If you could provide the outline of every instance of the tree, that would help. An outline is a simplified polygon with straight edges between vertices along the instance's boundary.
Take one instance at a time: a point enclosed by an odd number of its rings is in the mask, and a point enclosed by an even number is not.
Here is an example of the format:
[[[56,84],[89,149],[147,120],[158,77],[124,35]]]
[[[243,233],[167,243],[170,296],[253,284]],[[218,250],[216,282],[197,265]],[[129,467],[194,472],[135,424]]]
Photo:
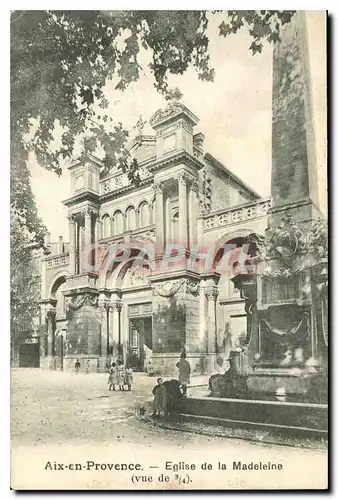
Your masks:
[[[128,135],[121,123],[115,123],[105,112],[108,105],[103,90],[107,80],[116,80],[115,89],[125,90],[131,82],[138,80],[140,71],[139,56],[141,48],[151,51],[152,59],[149,68],[153,75],[155,88],[164,95],[168,95],[168,74],[183,74],[190,65],[195,68],[200,79],[212,81],[214,76],[208,51],[210,41],[207,34],[208,18],[213,14],[202,11],[14,11],[11,16],[11,137],[16,144],[20,143],[18,154],[26,160],[29,151],[34,151],[39,164],[60,174],[60,159],[72,157],[75,139],[80,134],[84,134],[84,152],[93,152],[100,145],[104,152],[103,164],[108,168],[117,165],[130,175],[135,177],[136,165],[129,157],[125,147]],[[253,54],[262,50],[264,40],[274,42],[279,39],[280,27],[291,20],[293,11],[227,11],[219,27],[220,36],[227,37],[246,27],[253,41],[249,48]],[[53,133],[58,125],[62,130],[60,144],[53,143]],[[27,137],[34,124],[34,131]]]
[[[216,12],[194,11],[13,11],[11,15],[11,253],[11,272],[15,273],[23,266],[27,257],[25,249],[33,242],[42,242],[46,230],[37,214],[34,197],[30,187],[27,161],[30,153],[34,151],[39,165],[62,175],[61,161],[72,158],[76,137],[83,135],[83,154],[92,153],[100,146],[104,153],[103,162],[105,168],[120,167],[135,184],[139,179],[136,161],[131,159],[125,146],[129,135],[120,122],[116,123],[106,112],[108,105],[103,89],[107,81],[113,81],[116,89],[125,90],[130,83],[138,79],[140,72],[139,55],[141,50],[151,51],[152,59],[149,68],[153,76],[155,88],[167,98],[175,98],[168,86],[168,74],[182,74],[192,65],[202,80],[213,81],[215,71],[210,67],[209,42],[207,30],[209,17]],[[274,42],[279,39],[280,27],[291,20],[293,11],[227,11],[219,27],[219,34],[224,37],[234,34],[246,26],[253,41],[249,48],[253,54],[262,50],[264,40]],[[24,301],[24,291],[13,283],[12,297]],[[55,141],[55,130],[61,131],[60,141]]]

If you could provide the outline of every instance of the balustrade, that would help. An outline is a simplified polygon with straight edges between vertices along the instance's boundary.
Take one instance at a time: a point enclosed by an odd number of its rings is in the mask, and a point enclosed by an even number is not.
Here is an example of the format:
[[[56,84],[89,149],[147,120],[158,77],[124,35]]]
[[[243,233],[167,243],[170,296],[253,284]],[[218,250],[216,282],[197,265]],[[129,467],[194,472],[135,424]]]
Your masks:
[[[261,217],[266,216],[271,206],[271,202],[269,198],[261,201],[256,202],[253,204],[235,208],[230,209],[226,209],[222,212],[218,211],[217,213],[213,214],[208,214],[203,217],[204,223],[204,231],[212,230],[212,229],[226,226]]]
[[[69,265],[70,259],[70,258],[69,254],[64,254],[53,257],[50,257],[46,259],[46,265],[47,269],[60,267]]]

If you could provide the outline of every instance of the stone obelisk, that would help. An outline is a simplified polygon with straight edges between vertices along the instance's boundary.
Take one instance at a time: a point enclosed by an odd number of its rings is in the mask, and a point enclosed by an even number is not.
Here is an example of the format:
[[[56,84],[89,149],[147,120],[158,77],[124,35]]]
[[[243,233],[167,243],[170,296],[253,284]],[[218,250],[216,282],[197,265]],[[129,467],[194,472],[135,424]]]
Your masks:
[[[272,209],[269,221],[269,227],[273,229],[278,225],[285,211],[289,212],[293,220],[303,229],[307,229],[318,215],[318,180],[314,134],[311,81],[308,52],[308,35],[306,27],[306,13],[297,11],[293,16],[291,22],[281,29],[281,40],[275,45],[273,56],[272,145],[272,172],[271,183]]]

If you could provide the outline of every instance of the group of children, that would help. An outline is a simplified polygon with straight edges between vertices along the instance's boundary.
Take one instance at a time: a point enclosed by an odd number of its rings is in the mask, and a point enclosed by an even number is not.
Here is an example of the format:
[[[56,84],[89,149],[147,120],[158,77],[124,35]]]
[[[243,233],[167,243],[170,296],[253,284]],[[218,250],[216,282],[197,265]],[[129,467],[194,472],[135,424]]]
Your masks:
[[[129,392],[131,390],[133,379],[133,371],[129,363],[125,367],[122,361],[119,360],[116,363],[112,362],[109,371],[108,386],[110,391],[116,391],[115,386],[118,386],[120,391],[124,391],[125,386],[127,386]],[[154,398],[154,408],[153,417],[167,416],[167,408],[168,398],[167,389],[161,377],[159,377],[155,386],[152,391]],[[187,386],[190,382],[190,365],[186,358],[186,354],[185,352],[181,354],[180,360],[176,365],[179,371],[179,380],[177,383],[181,389],[182,396],[186,396],[187,392]],[[149,376],[154,376],[154,370],[150,360],[145,368]]]
[[[124,366],[122,361],[118,360],[115,364],[113,361],[109,369],[109,374],[108,383],[109,391],[116,391],[115,386],[118,386],[120,391],[124,391],[125,386],[128,386],[128,391],[131,391],[133,379],[133,371],[130,365]]]

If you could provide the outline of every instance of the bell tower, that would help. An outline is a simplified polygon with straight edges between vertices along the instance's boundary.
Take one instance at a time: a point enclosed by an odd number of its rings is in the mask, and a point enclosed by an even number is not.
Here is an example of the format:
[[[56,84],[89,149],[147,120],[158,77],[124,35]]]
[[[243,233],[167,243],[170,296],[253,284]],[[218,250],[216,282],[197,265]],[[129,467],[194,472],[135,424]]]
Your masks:
[[[153,128],[156,132],[156,156],[159,158],[180,151],[185,151],[193,156],[193,128],[199,121],[198,117],[192,113],[189,109],[176,99],[170,101],[168,106],[163,109],[158,110],[151,118],[150,123]]]
[[[87,156],[73,163],[69,168],[71,176],[71,196],[63,202],[68,208],[69,229],[70,237],[69,251],[70,255],[69,274],[64,292],[68,325],[67,342],[67,351],[65,357],[65,369],[71,370],[75,360],[79,359],[82,366],[86,363],[86,370],[97,371],[102,363],[100,326],[99,319],[97,282],[98,274],[98,269],[97,265],[98,255],[96,244],[99,238],[99,221],[98,217],[100,204],[99,193],[99,178],[102,165],[100,161],[91,156]]]

